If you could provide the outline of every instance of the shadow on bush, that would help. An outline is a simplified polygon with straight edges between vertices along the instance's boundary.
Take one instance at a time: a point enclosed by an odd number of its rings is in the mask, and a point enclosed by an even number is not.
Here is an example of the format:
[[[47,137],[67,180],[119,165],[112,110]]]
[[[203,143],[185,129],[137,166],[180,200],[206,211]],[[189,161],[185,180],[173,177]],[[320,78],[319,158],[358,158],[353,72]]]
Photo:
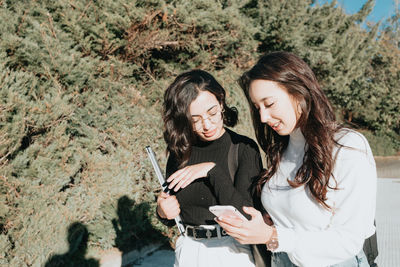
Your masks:
[[[150,204],[146,201],[135,206],[135,201],[126,196],[122,196],[118,201],[118,205],[117,209],[118,219],[113,219],[112,222],[117,236],[115,242],[116,247],[122,252],[122,256],[127,253],[133,250],[142,248],[144,246],[156,242],[167,243],[168,239],[158,230],[152,226],[149,215],[150,209]],[[124,257],[122,257],[122,267],[127,263],[124,261]]]
[[[67,239],[69,244],[69,250],[65,254],[57,255],[52,256],[46,263],[44,267],[67,267],[71,266],[94,267],[99,267],[99,262],[94,259],[86,259],[85,256],[87,249],[87,245],[89,233],[85,225],[79,222],[75,222],[68,227],[68,235]]]

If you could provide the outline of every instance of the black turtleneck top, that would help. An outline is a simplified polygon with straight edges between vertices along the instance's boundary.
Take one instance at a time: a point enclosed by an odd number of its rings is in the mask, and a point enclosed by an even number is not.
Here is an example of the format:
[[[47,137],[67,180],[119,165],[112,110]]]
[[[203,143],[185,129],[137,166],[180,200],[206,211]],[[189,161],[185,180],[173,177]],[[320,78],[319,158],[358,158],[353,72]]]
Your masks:
[[[208,142],[198,142],[192,146],[192,151],[187,165],[192,165],[204,162],[213,162],[217,164],[208,172],[207,177],[197,179],[185,188],[179,190],[175,194],[180,205],[182,219],[185,224],[196,225],[215,224],[214,215],[208,210],[209,206],[216,205],[232,205],[247,216],[242,209],[243,206],[253,206],[253,191],[252,184],[262,170],[262,163],[257,145],[253,140],[245,136],[240,135],[228,129],[225,132],[219,139]],[[236,171],[233,183],[229,173],[228,162],[228,155],[231,143],[239,144],[238,151],[238,167]],[[170,155],[167,163],[166,178],[178,170],[178,163],[173,155]],[[165,225],[173,225],[175,221],[160,219]]]

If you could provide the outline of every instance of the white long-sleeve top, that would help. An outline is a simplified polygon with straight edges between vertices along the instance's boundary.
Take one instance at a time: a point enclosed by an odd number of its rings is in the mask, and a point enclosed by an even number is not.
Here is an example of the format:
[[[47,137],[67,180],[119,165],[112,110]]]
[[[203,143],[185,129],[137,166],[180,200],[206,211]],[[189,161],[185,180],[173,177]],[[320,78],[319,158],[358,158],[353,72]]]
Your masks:
[[[343,147],[336,147],[332,156],[337,155],[333,171],[333,175],[337,182],[338,190],[329,190],[327,194],[327,202],[332,208],[331,212],[315,202],[308,190],[303,186],[292,189],[286,179],[293,180],[303,161],[304,154],[307,147],[304,137],[298,127],[290,136],[289,144],[282,156],[278,171],[263,187],[261,199],[263,205],[270,215],[276,227],[278,236],[279,246],[276,252],[282,251],[287,253],[291,261],[296,265],[302,267],[323,267],[339,263],[356,255],[362,248],[365,239],[372,235],[375,231],[374,221],[376,204],[376,187],[377,179],[375,163],[370,147],[364,136],[357,132],[347,129],[342,130],[334,137]],[[330,178],[330,184],[335,187],[334,181]]]

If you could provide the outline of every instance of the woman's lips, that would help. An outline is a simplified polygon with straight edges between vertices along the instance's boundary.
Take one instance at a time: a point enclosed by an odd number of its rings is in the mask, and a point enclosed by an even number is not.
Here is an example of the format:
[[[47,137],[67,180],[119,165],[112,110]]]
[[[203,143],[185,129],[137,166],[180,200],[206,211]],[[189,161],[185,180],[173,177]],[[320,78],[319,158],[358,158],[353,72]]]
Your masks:
[[[216,133],[217,129],[216,129],[206,132],[203,133],[205,137],[209,138],[210,137],[211,137]]]
[[[272,129],[276,131],[280,129],[281,123],[282,122],[278,122],[276,123],[275,123],[269,126],[272,128]]]

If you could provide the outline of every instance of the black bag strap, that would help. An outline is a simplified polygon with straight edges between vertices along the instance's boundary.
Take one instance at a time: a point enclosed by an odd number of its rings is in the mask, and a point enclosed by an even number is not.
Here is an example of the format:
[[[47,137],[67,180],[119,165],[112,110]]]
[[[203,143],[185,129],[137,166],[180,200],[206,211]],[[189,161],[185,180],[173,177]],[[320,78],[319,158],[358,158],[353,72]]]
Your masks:
[[[271,265],[271,252],[267,250],[265,244],[261,244],[257,245],[251,245],[256,267],[270,267]],[[238,160],[239,148],[239,143],[235,144],[231,143],[228,154],[228,167],[232,183],[234,183],[235,175],[239,164]]]
[[[239,164],[238,163],[238,153],[239,143],[236,144],[232,143],[231,143],[228,154],[228,167],[232,183],[234,183],[235,175]]]
[[[374,235],[371,236],[365,240],[363,247],[364,253],[366,254],[368,262],[371,267],[373,266],[377,266],[377,263],[376,265],[375,261],[379,253],[378,252],[377,236],[375,231]],[[375,220],[374,223],[375,225]]]

